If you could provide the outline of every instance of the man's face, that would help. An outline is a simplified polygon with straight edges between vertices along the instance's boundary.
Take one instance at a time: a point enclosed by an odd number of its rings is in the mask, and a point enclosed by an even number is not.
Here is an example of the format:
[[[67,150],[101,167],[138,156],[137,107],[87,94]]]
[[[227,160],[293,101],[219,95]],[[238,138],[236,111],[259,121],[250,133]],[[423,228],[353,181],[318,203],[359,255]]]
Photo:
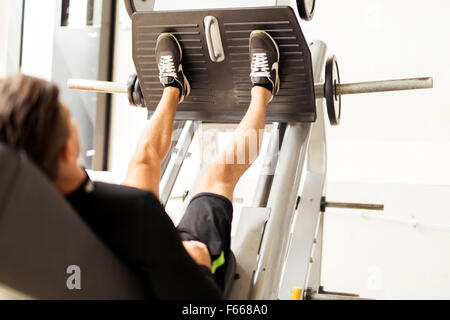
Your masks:
[[[77,163],[77,161],[80,155],[81,151],[81,146],[78,129],[76,125],[72,119],[70,110],[66,105],[62,104],[66,118],[68,123],[69,131],[69,138],[67,144],[67,146],[69,150],[70,157],[70,161],[73,162]]]

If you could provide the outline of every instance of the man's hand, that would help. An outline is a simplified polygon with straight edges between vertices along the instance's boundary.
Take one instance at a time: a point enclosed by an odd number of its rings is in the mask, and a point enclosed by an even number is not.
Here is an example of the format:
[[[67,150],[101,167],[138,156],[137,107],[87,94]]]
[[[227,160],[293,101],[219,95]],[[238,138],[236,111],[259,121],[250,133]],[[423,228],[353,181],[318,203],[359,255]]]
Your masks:
[[[211,259],[208,248],[207,247],[204,243],[197,241],[183,241],[183,244],[186,250],[191,257],[198,265],[202,265],[207,267],[210,269],[212,268],[212,264]]]

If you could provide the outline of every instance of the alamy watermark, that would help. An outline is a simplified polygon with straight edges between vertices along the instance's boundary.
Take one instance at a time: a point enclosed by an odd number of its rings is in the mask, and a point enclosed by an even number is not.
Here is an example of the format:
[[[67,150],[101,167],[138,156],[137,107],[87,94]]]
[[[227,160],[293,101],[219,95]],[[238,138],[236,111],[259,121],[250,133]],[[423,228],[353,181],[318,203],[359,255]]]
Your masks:
[[[199,142],[201,152],[200,157],[200,162],[204,164],[211,164],[213,163],[227,165],[251,165],[256,161],[260,153],[265,131],[264,129],[257,130],[250,128],[244,130],[238,128],[235,130],[232,129],[220,130],[213,128],[204,129],[201,125],[196,133],[195,137]],[[275,171],[280,149],[279,140],[280,135],[276,128],[271,131],[270,141],[267,148],[268,152],[264,154],[264,158],[262,174],[267,175],[273,175]],[[225,150],[221,151],[217,150],[217,146],[213,145],[220,133],[226,135],[231,133],[230,137]],[[187,153],[192,141],[188,141],[176,152],[183,154]],[[175,138],[180,136],[183,129],[176,129],[173,134],[172,141],[176,140]],[[181,164],[185,158],[177,156],[175,158],[176,164]]]
[[[81,290],[81,269],[79,266],[75,265],[70,265],[69,267],[68,265],[66,272],[69,276],[66,281],[66,285],[69,290]]]

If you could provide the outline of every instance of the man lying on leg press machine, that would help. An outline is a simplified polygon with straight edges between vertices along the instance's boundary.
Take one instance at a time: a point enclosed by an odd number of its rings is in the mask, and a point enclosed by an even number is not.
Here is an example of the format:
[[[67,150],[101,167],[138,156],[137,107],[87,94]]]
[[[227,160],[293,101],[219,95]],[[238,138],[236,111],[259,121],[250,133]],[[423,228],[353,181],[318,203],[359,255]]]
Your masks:
[[[277,45],[271,36],[263,31],[253,31],[250,36],[252,99],[248,110],[234,134],[226,150],[209,166],[200,179],[190,203],[179,225],[175,227],[158,199],[162,163],[169,151],[177,106],[190,92],[190,86],[182,67],[182,49],[174,35],[168,33],[159,35],[156,47],[156,56],[159,67],[159,79],[164,88],[163,97],[139,140],[137,149],[130,161],[126,178],[122,186],[91,182],[84,169],[76,163],[81,151],[77,128],[71,119],[69,109],[58,100],[58,89],[50,83],[22,75],[7,79],[0,84],[0,141],[19,151],[24,151],[42,170],[93,230],[122,260],[147,279],[154,297],[160,299],[221,299],[223,290],[223,271],[230,253],[230,237],[233,212],[232,200],[235,187],[240,178],[256,159],[261,145],[268,104],[279,89],[278,65],[280,56]],[[256,136],[257,154],[252,156],[250,148],[249,130]],[[244,156],[244,163],[236,161]]]

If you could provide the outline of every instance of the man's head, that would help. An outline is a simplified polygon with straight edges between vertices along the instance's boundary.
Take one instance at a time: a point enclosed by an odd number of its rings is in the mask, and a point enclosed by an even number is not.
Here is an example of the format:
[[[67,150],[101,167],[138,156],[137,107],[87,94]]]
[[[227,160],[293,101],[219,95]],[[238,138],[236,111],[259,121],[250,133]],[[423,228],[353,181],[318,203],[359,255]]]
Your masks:
[[[69,110],[59,100],[59,90],[55,85],[43,80],[19,74],[19,75],[0,81],[0,142],[5,144],[19,151],[25,151],[29,158],[33,160],[52,181],[59,179],[77,165],[77,160],[80,153],[80,146],[77,128],[71,120]]]

